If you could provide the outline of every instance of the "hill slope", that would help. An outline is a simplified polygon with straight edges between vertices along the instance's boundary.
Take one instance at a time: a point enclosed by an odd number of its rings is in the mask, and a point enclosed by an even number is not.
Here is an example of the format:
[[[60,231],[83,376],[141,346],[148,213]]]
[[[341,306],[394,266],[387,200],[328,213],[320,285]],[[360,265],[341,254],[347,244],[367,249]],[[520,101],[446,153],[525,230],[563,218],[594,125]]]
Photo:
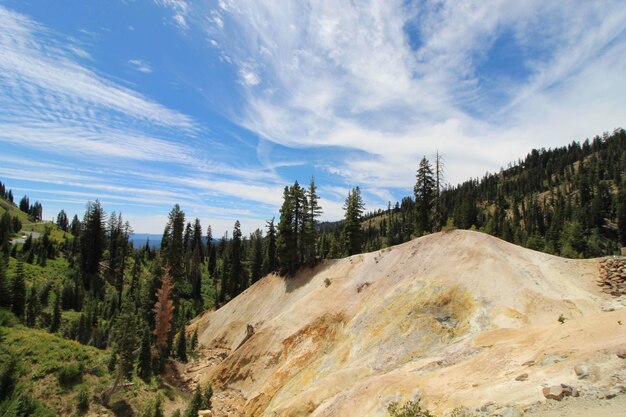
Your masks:
[[[206,313],[191,326],[197,326],[203,346],[228,353],[223,362],[189,374],[200,381],[212,380],[217,388],[237,392],[246,415],[385,416],[387,403],[424,395],[429,407],[442,412],[460,404],[475,407],[487,402],[528,404],[542,398],[540,384],[574,382],[573,365],[591,358],[617,372],[624,372],[624,365],[599,354],[626,344],[618,319],[626,323],[626,310],[604,313],[601,306],[611,298],[599,291],[594,282],[598,272],[598,260],[569,260],[525,249],[484,234],[465,230],[426,236],[392,248],[335,261],[327,261],[290,279],[269,275],[216,312]],[[528,381],[515,382],[516,375],[529,373]],[[247,325],[254,327],[254,334],[245,341]],[[557,321],[561,313],[569,319],[563,326]],[[529,369],[530,360],[538,365]]]

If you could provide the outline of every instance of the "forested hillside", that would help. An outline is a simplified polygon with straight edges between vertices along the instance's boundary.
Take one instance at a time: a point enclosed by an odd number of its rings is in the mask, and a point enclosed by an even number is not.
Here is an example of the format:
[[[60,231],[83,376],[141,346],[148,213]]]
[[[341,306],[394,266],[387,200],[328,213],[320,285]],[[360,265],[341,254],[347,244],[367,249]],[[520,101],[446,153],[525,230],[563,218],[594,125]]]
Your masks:
[[[364,215],[362,225],[362,247],[364,251],[371,251],[407,241],[414,237],[452,227],[464,229],[475,228],[514,243],[537,250],[572,258],[591,257],[616,253],[621,246],[626,246],[626,185],[624,176],[626,167],[626,133],[621,128],[613,133],[554,149],[532,150],[525,158],[496,173],[488,174],[481,178],[471,179],[459,185],[444,187],[437,191],[436,180],[437,164],[433,168],[426,158],[419,164],[414,195],[405,197],[394,205],[390,203],[387,209]],[[343,223],[326,225],[320,241],[320,256],[326,258],[332,258],[348,252],[342,246],[346,238]]]

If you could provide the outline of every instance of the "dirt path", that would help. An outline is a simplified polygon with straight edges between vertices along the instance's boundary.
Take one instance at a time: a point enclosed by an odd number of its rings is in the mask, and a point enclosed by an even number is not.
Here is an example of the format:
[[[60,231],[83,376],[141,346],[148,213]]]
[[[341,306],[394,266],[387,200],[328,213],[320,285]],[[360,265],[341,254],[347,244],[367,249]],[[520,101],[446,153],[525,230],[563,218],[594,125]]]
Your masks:
[[[40,238],[41,234],[42,233],[30,231],[24,231],[20,232],[22,235],[22,237],[11,240],[11,244],[15,244],[18,243],[23,244],[26,240],[29,235],[34,239]]]

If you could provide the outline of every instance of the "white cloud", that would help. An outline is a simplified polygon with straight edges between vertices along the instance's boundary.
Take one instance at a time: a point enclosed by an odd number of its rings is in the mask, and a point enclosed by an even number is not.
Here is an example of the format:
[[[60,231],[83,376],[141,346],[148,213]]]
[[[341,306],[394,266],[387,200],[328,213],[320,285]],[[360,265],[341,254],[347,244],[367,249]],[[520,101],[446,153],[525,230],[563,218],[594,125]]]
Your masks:
[[[243,84],[247,86],[255,86],[259,84],[260,82],[258,75],[251,70],[249,69],[242,68],[239,73],[240,76]]]
[[[188,28],[188,25],[186,17],[188,13],[189,9],[189,4],[184,0],[154,0],[156,4],[165,7],[170,8],[173,12],[172,18],[176,24],[179,28],[184,30]]]
[[[131,65],[134,69],[140,72],[145,73],[152,73],[153,71],[152,67],[146,62],[139,59],[132,59],[127,62]]]
[[[72,47],[68,48],[54,42],[53,38],[48,31],[26,17],[4,8],[0,7],[0,80],[4,87],[0,95],[0,102],[7,105],[9,110],[16,111],[21,107],[40,106],[40,111],[62,113],[71,113],[88,117],[87,109],[96,105],[96,110],[112,111],[162,126],[192,130],[194,122],[190,117],[167,108],[133,91],[115,84],[73,60],[71,54],[77,50]],[[35,103],[28,102],[32,97],[24,97],[22,101],[14,97],[27,90],[37,94]],[[14,120],[16,115],[12,114],[10,119]]]
[[[571,1],[557,3],[535,0],[513,4],[503,1],[480,3],[469,1],[418,2],[411,4],[400,0],[352,2],[319,1],[313,2],[287,1],[266,2],[222,0],[217,8],[206,2],[198,10],[209,7],[208,16],[216,10],[227,24],[217,31],[214,26],[205,28],[221,49],[239,69],[243,87],[247,88],[247,109],[237,121],[267,140],[293,148],[322,147],[358,151],[345,157],[344,162],[327,167],[332,172],[345,177],[345,184],[374,184],[378,202],[389,197],[385,187],[410,189],[418,162],[425,155],[431,158],[437,148],[447,156],[448,181],[455,182],[482,175],[524,155],[533,147],[557,146],[620,126],[626,113],[626,85],[623,81],[625,63],[623,26],[626,22],[626,4],[616,1],[582,3]],[[531,75],[525,78],[508,77],[498,86],[499,102],[492,101],[482,84],[481,65],[486,61],[495,42],[508,33],[519,47],[520,62],[499,62],[497,70],[506,71],[507,65],[522,65]],[[252,61],[255,73],[267,88],[259,90],[257,82],[245,82]],[[407,28],[413,31],[413,39],[408,39]]]

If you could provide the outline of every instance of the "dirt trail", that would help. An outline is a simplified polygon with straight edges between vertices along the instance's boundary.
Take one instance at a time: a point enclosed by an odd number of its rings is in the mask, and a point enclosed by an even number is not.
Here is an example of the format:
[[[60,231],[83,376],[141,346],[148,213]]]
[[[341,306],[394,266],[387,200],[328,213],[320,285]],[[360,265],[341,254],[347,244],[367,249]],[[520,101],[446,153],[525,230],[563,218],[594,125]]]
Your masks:
[[[500,405],[511,404],[523,409],[543,399],[541,386],[564,383],[578,386],[584,396],[626,380],[626,362],[616,357],[615,350],[626,347],[626,311],[624,304],[601,292],[597,285],[599,260],[568,260],[518,247],[485,234],[465,230],[430,235],[392,248],[323,263],[290,279],[274,276],[265,277],[220,310],[202,315],[191,325],[198,328],[201,345],[210,350],[220,349],[228,355],[210,366],[194,371],[193,380],[201,382],[211,381],[216,389],[237,393],[238,411],[247,416],[385,416],[388,403],[424,397],[428,407],[441,415],[460,405],[475,408],[490,402]],[[578,381],[573,367],[584,362],[594,370],[590,378]]]

